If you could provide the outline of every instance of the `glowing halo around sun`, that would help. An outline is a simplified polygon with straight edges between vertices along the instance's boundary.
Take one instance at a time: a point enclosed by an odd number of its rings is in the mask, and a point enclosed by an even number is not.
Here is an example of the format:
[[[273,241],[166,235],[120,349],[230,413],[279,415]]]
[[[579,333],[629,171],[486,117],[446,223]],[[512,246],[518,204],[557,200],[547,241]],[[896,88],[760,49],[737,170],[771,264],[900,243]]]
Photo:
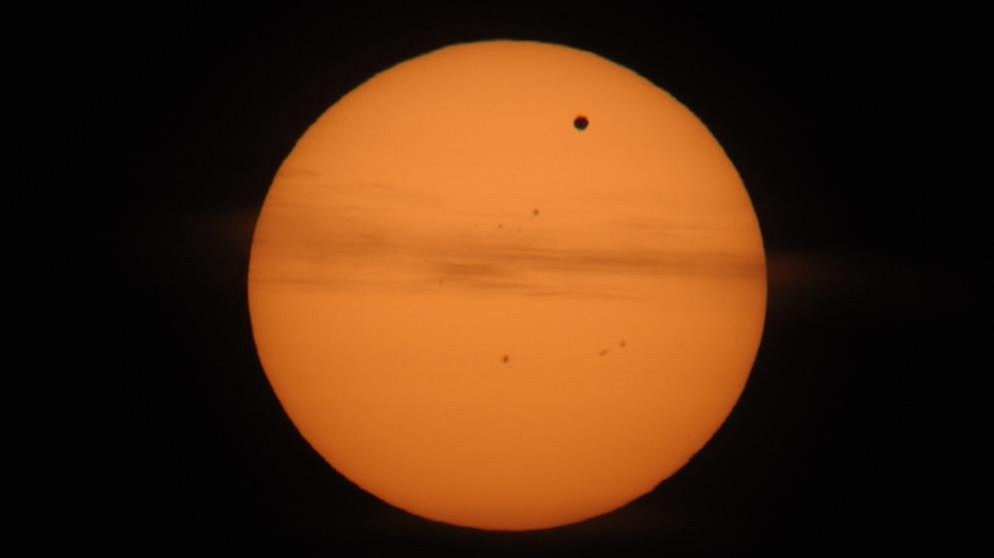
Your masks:
[[[766,302],[765,257],[758,223],[742,180],[716,140],[686,106],[634,72],[588,52],[537,42],[493,41],[450,46],[407,61],[371,78],[334,104],[305,133],[277,172],[255,229],[249,273],[249,300],[253,331],[262,365],[278,398],[301,434],[337,471],[380,499],[416,515],[452,524],[494,530],[528,530],[563,525],[609,512],[648,492],[687,463],[724,422],[744,388],[761,338]]]

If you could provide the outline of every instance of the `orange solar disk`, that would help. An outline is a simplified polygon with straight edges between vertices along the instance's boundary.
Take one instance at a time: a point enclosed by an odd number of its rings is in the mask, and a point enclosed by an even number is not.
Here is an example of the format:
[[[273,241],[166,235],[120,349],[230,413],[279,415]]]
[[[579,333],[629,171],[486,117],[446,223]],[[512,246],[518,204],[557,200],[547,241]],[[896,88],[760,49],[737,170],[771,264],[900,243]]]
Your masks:
[[[262,364],[279,399],[301,434],[337,471],[384,501],[425,518],[482,529],[523,530],[563,525],[611,511],[648,492],[687,463],[724,422],[744,388],[761,338],[766,302],[765,257],[757,220],[741,178],[717,141],[687,107],[636,73],[586,51],[536,42],[494,41],[452,46],[409,60],[371,78],[337,102],[305,133],[277,173],[255,229],[248,280],[252,326]]]

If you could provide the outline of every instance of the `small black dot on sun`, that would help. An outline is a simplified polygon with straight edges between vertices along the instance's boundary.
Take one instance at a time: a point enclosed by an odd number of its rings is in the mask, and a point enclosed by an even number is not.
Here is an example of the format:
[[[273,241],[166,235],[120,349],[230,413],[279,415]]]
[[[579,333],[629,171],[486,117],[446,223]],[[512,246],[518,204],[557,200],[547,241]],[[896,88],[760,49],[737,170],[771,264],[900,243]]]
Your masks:
[[[589,125],[589,121],[587,117],[582,115],[578,115],[574,120],[574,125],[576,129],[582,131],[586,129]]]

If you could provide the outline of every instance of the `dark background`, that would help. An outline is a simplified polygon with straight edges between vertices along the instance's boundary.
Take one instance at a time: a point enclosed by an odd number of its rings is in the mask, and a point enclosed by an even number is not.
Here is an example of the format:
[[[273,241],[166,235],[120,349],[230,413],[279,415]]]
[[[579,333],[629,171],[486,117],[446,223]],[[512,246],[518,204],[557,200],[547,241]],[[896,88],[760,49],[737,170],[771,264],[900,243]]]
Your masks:
[[[323,554],[428,550],[449,553],[617,554],[627,551],[729,553],[776,548],[799,551],[913,548],[944,533],[946,485],[958,472],[937,472],[952,442],[943,440],[930,416],[947,407],[944,379],[960,375],[967,358],[955,350],[975,286],[966,270],[976,255],[963,239],[975,237],[971,192],[957,173],[969,150],[963,131],[974,112],[967,82],[974,39],[967,15],[845,12],[724,12],[708,16],[624,8],[597,11],[499,7],[351,14],[352,8],[212,11],[191,7],[158,12],[83,12],[33,16],[31,39],[7,49],[26,84],[9,119],[19,131],[15,175],[23,188],[6,192],[22,216],[58,230],[59,242],[77,246],[63,260],[85,278],[83,300],[100,319],[83,327],[95,340],[102,397],[85,400],[98,419],[80,453],[89,467],[61,481],[75,489],[53,497],[80,511],[55,517],[96,544],[130,548],[296,549]],[[765,334],[749,384],[731,417],[708,445],[679,474],[623,509],[582,523],[543,532],[489,533],[428,522],[384,504],[336,474],[303,440],[281,410],[255,355],[246,303],[246,275],[252,228],[275,171],[301,134],[332,103],[379,70],[450,43],[493,38],[534,39],[590,50],[640,73],[690,107],[713,132],[741,173],[759,217],[769,258],[770,296]],[[59,199],[65,213],[22,201],[22,189]]]

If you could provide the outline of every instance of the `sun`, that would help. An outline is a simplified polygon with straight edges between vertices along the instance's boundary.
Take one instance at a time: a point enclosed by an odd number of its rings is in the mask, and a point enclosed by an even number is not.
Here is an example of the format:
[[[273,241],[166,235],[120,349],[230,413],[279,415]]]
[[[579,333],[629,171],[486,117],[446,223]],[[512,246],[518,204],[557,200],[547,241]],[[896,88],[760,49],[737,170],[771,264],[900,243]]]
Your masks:
[[[745,386],[760,341],[766,308],[765,256],[757,218],[736,168],[704,124],[672,96],[636,73],[592,53],[563,46],[523,41],[491,41],[450,46],[409,60],[376,75],[339,100],[306,131],[277,172],[256,226],[249,270],[249,309],[259,356],[276,395],[304,438],[339,472],[382,500],[419,516],[456,525],[495,530],[529,530],[563,525],[609,512],[648,492],[687,463],[725,421]]]

